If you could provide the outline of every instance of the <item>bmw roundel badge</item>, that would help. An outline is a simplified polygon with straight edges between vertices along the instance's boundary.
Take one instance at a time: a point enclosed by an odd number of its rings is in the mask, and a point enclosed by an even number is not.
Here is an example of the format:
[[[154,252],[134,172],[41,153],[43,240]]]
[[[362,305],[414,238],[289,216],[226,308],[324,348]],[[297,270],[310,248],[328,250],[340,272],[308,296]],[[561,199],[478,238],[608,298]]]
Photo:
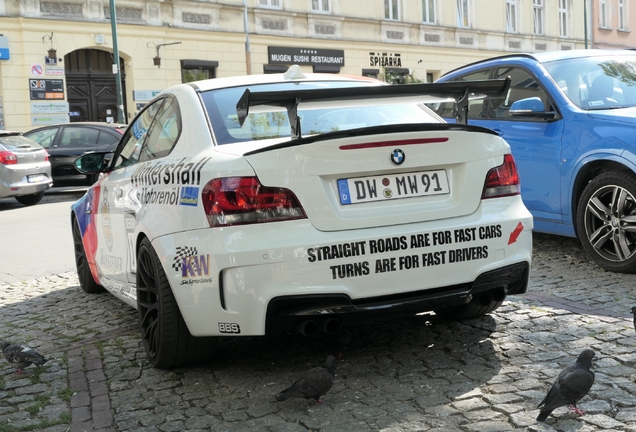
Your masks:
[[[392,151],[390,159],[396,165],[400,165],[404,162],[405,158],[405,153],[400,149],[396,149]]]

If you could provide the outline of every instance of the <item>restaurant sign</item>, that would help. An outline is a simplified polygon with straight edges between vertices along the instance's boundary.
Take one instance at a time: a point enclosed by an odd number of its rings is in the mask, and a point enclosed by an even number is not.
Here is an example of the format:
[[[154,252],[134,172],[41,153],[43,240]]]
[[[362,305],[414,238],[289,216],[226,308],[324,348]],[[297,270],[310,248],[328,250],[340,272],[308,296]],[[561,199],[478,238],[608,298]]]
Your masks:
[[[292,64],[305,65],[321,65],[344,66],[344,50],[324,49],[300,48],[289,47],[269,46],[268,53],[269,64],[284,64],[288,65]]]

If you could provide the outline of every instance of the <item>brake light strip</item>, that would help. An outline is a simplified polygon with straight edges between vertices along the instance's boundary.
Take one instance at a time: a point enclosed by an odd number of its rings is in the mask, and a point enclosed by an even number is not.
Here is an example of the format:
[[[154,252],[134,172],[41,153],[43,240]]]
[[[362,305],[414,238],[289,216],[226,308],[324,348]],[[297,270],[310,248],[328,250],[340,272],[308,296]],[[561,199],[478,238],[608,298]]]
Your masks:
[[[401,146],[419,144],[427,144],[447,142],[449,138],[445,137],[439,137],[435,138],[426,138],[410,139],[400,140],[386,141],[365,143],[359,144],[345,145],[339,146],[340,150],[351,150],[372,148]]]

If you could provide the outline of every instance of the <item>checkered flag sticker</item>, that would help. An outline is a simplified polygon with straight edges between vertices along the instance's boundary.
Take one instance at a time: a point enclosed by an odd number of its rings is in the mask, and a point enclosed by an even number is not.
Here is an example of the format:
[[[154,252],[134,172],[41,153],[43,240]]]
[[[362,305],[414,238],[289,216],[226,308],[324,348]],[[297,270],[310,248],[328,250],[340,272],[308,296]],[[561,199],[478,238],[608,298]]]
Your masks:
[[[198,254],[197,248],[195,247],[183,246],[185,247],[176,247],[176,254],[173,261],[172,268],[177,272],[181,272],[182,267],[183,259],[184,258],[192,256],[197,256]]]

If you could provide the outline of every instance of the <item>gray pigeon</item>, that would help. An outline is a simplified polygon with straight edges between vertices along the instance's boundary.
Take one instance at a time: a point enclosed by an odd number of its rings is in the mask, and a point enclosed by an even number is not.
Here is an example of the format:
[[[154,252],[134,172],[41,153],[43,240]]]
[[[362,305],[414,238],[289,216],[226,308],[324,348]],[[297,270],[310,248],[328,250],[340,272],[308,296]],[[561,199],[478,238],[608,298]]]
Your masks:
[[[276,396],[276,401],[284,401],[291,398],[303,398],[307,399],[311,398],[315,399],[317,403],[324,403],[320,398],[323,395],[332,387],[334,379],[334,356],[330,355],[326,360],[324,366],[312,368],[306,374]]]
[[[635,331],[636,329],[636,306],[634,306],[633,308],[632,306],[631,312],[634,316],[634,322],[633,320]]]
[[[22,373],[22,369],[34,364],[37,366],[41,366],[49,360],[40,354],[33,349],[25,345],[20,345],[12,344],[3,340],[0,343],[0,349],[2,349],[4,356],[11,365],[17,369],[18,374]]]
[[[575,412],[579,415],[584,415],[585,413],[576,407],[576,403],[587,394],[593,384],[595,379],[595,375],[590,369],[592,366],[592,360],[595,356],[595,352],[590,349],[585,349],[579,356],[575,363],[562,370],[545,397],[538,406],[541,410],[536,420],[542,422],[551,414],[554,409],[567,405],[571,411]]]

